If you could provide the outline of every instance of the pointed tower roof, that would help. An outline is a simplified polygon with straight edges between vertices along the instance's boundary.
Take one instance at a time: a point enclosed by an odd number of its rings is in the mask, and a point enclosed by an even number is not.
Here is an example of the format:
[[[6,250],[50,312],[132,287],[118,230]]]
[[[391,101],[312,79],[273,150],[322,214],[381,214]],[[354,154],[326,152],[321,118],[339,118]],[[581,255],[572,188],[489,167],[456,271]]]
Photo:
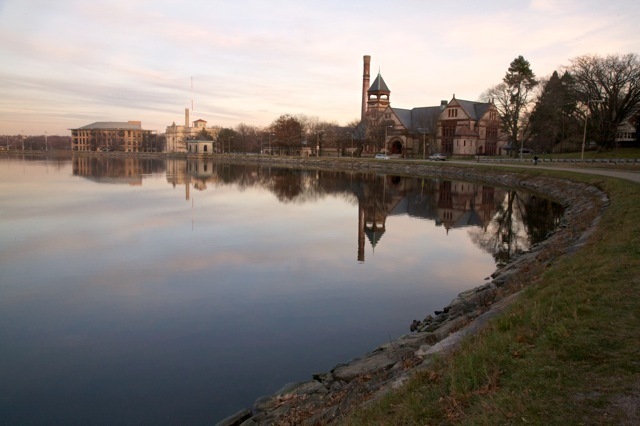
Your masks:
[[[391,92],[379,72],[376,78],[372,84],[368,91],[369,93],[376,92],[388,94]]]

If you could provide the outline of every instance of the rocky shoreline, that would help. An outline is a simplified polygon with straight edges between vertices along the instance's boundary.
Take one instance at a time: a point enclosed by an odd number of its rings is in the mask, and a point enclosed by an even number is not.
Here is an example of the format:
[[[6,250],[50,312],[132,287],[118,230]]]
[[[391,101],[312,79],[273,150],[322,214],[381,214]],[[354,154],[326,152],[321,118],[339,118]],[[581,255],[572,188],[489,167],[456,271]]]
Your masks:
[[[503,311],[517,295],[559,257],[575,252],[588,238],[608,204],[608,197],[596,187],[577,182],[546,177],[467,167],[444,166],[422,163],[389,162],[384,164],[362,161],[354,162],[282,158],[274,163],[289,167],[314,168],[338,170],[347,170],[480,181],[502,186],[521,188],[540,193],[564,206],[565,210],[561,223],[547,239],[502,267],[476,285],[470,283],[469,290],[461,293],[446,306],[421,320],[411,323],[412,333],[382,345],[361,357],[336,366],[328,372],[313,374],[309,381],[287,385],[275,393],[258,399],[251,408],[244,409],[219,422],[219,426],[242,425],[307,425],[326,424],[346,414],[355,407],[377,400],[386,393],[401,386],[416,371],[429,369],[434,355],[454,350],[466,335],[477,332],[491,318]],[[240,160],[253,163],[265,161],[259,157]]]

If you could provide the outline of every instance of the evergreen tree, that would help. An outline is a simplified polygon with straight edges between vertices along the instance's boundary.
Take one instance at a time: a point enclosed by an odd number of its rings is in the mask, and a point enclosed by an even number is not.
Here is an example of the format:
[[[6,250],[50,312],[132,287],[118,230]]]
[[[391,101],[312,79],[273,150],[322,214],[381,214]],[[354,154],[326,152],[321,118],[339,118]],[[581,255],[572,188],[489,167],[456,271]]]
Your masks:
[[[553,150],[562,151],[569,146],[563,143],[570,138],[577,138],[579,131],[579,121],[575,114],[577,103],[573,79],[569,73],[565,72],[563,76],[559,77],[558,72],[555,71],[544,86],[543,90],[530,117],[530,131],[537,152],[549,152]]]
[[[512,61],[502,82],[506,85],[506,91],[508,95],[508,101],[505,106],[502,116],[505,129],[509,135],[514,149],[522,145],[522,135],[525,131],[522,127],[522,118],[528,107],[531,102],[532,91],[538,83],[528,61],[526,61],[521,55]]]

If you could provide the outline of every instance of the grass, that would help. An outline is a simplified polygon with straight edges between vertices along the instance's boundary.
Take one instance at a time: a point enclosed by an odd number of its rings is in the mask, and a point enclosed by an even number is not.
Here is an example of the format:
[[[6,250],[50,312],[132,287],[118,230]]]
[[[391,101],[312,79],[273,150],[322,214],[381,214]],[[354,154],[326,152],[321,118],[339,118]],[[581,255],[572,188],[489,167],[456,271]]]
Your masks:
[[[618,148],[608,151],[586,150],[584,153],[584,160],[601,159],[635,159],[640,158],[640,148]],[[581,151],[571,151],[573,152],[555,153],[547,153],[537,154],[539,159],[580,159],[582,155]],[[464,160],[475,161],[475,157],[471,156],[455,156],[451,159],[460,160]],[[528,159],[532,159],[536,154],[523,154],[523,158]],[[518,155],[516,159],[520,158]]]
[[[584,153],[584,159],[600,159],[623,158],[640,158],[640,148],[618,148],[607,151],[587,150]],[[580,150],[575,152],[556,153],[548,154],[540,154],[539,157],[550,158],[555,158],[559,159],[563,158],[568,159],[577,158],[581,158],[581,154]]]
[[[640,403],[640,265],[640,222],[637,215],[640,202],[640,185],[618,180],[598,177],[571,177],[599,185],[610,195],[611,204],[589,242],[576,254],[562,258],[540,276],[506,312],[498,318],[481,334],[467,339],[457,353],[437,359],[432,370],[419,373],[404,387],[371,406],[360,409],[343,422],[348,425],[479,424],[631,424],[638,420]]]

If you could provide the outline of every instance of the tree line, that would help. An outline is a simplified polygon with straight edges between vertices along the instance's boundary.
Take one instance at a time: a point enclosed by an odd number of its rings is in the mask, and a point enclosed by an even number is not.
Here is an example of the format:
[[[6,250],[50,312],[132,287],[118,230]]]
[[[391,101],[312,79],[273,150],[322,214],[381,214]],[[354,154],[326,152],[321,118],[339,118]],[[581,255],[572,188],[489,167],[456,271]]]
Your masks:
[[[503,133],[509,141],[514,155],[522,148],[532,148],[536,153],[578,151],[587,137],[600,151],[616,148],[616,136],[621,125],[628,122],[637,128],[632,144],[639,147],[638,132],[640,125],[640,60],[637,54],[613,54],[608,56],[585,55],[573,59],[547,77],[537,79],[529,63],[521,54],[511,62],[501,82],[484,91],[479,101],[494,103],[500,114]],[[291,154],[306,147],[313,155],[322,155],[328,151],[342,155],[359,155],[366,145],[376,151],[381,149],[389,122],[374,119],[363,126],[356,119],[344,126],[303,115],[283,114],[263,129],[242,123],[234,129],[222,129],[219,137],[232,141],[230,145],[243,152],[264,152],[266,146],[283,154]],[[421,127],[434,133],[435,123],[419,123]]]
[[[354,120],[345,126],[341,126],[335,122],[324,121],[316,117],[301,114],[295,115],[283,114],[266,127],[254,126],[244,123],[239,124],[235,128],[214,126],[202,130],[193,138],[201,140],[213,140],[217,141],[222,152],[257,153],[272,153],[282,155],[300,155],[303,151],[309,155],[325,155],[329,152],[333,155],[349,155],[357,149],[356,139],[352,137],[358,122]]]
[[[37,151],[56,150],[70,150],[71,142],[71,136],[47,135],[24,136],[22,135],[4,135],[0,137],[0,150],[33,150]]]
[[[503,130],[514,148],[514,154],[518,147],[531,147],[537,152],[554,152],[575,151],[583,145],[587,136],[599,150],[609,150],[616,147],[616,136],[621,125],[629,121],[636,129],[633,145],[638,146],[638,129],[640,122],[640,61],[637,54],[615,54],[606,56],[586,55],[572,59],[569,65],[562,67],[547,78],[536,79],[529,62],[520,55],[513,60],[501,82],[485,91],[481,96],[482,101],[494,102],[501,115]]]
[[[575,151],[588,139],[594,142],[599,150],[609,150],[616,147],[616,135],[621,125],[627,121],[637,128],[633,144],[638,147],[638,129],[640,125],[640,60],[637,54],[613,54],[608,56],[585,55],[570,60],[570,64],[559,68],[548,77],[537,79],[530,64],[522,55],[511,62],[501,82],[484,91],[480,97],[481,101],[494,103],[500,113],[503,133],[509,140],[514,154],[522,147],[532,148],[537,153]],[[202,130],[195,138],[217,141],[222,152],[260,153],[359,156],[365,147],[377,151],[382,149],[389,122],[378,120],[362,123],[356,119],[343,126],[302,114],[283,114],[266,127],[254,126],[242,122],[234,128],[216,126]],[[65,136],[27,136],[0,136],[0,148],[26,150],[69,149],[71,137]],[[431,138],[435,132],[435,123],[419,123],[425,133]],[[165,143],[164,135],[159,135],[154,141],[153,151],[162,151]]]

